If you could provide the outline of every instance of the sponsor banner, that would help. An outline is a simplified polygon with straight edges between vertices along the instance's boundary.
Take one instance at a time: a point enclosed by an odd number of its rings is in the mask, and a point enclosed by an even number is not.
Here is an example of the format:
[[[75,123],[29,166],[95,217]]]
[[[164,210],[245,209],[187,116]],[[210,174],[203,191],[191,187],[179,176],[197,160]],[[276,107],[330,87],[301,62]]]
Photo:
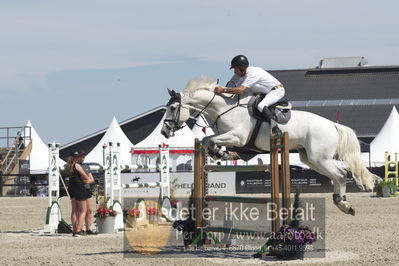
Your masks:
[[[298,169],[291,169],[291,186],[293,193],[297,187],[303,193],[326,193],[333,192],[333,186],[332,182],[329,178],[318,173],[312,170]],[[264,193],[271,193],[271,182],[270,173],[266,172],[236,172],[236,193],[239,194]],[[347,179],[347,192],[358,192],[362,191],[357,187],[351,175]]]
[[[236,177],[234,172],[215,172],[213,173],[208,173],[208,182],[209,180],[208,189],[208,194],[213,195],[227,195],[236,194],[235,187],[235,181]]]
[[[208,183],[209,194],[214,195],[228,195],[235,194],[235,172],[229,172],[227,173],[209,173],[208,177],[209,185]],[[191,194],[191,189],[193,188],[194,172],[170,172],[170,179],[171,193],[173,194],[172,190],[175,189],[174,194],[175,197],[189,197]],[[138,172],[134,173],[121,173],[121,184],[132,184],[141,183],[160,182],[160,175],[156,172],[149,173],[149,172],[143,173]],[[122,197],[158,197],[160,192],[160,188],[128,188],[122,190]]]
[[[208,175],[209,186],[208,187],[210,195],[226,195],[260,193],[270,193],[271,184],[270,173],[266,172],[210,172]],[[300,188],[302,193],[328,193],[333,192],[333,187],[332,182],[329,178],[311,170],[299,168],[295,170],[294,166],[291,170],[291,179],[292,191],[294,192],[296,188]],[[175,188],[174,197],[189,197],[193,186],[193,172],[172,172],[170,175],[171,189]],[[134,173],[121,173],[122,184],[146,183],[153,182],[160,182],[160,177],[158,172],[138,172]],[[159,197],[160,188],[129,188],[122,190],[122,197]],[[347,179],[347,192],[358,192],[362,191],[357,187],[351,175]]]

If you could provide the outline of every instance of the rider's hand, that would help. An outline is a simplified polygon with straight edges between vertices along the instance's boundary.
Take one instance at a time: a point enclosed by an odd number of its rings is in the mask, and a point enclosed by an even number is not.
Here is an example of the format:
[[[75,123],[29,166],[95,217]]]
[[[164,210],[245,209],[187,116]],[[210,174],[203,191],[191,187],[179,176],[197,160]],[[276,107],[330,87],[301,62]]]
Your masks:
[[[215,93],[220,93],[218,94],[223,93],[224,89],[224,87],[220,86],[216,86],[214,90]]]

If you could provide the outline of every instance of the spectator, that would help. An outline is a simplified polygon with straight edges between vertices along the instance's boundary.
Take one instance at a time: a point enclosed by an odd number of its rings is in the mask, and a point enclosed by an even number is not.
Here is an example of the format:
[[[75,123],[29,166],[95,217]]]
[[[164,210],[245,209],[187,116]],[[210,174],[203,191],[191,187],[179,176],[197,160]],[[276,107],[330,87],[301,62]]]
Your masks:
[[[66,168],[66,172],[69,177],[69,191],[71,198],[72,207],[71,218],[73,229],[73,236],[82,235],[86,234],[83,230],[83,225],[86,221],[86,230],[89,235],[93,232],[90,230],[91,224],[92,216],[91,196],[90,183],[94,183],[94,179],[91,173],[87,174],[83,168],[82,169],[82,164],[86,154],[83,152],[73,152],[69,158]]]
[[[20,136],[18,139],[17,144],[18,149],[22,151],[23,150],[25,149],[24,141],[23,137]]]

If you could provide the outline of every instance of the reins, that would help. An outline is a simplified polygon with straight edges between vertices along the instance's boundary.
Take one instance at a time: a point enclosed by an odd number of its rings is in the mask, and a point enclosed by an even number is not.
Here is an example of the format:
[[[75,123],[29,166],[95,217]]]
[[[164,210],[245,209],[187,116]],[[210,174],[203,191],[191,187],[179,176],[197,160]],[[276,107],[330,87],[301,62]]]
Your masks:
[[[245,107],[249,104],[240,104],[240,95],[238,95],[238,97],[237,104],[230,108],[218,115],[212,125],[208,125],[210,124],[205,120],[204,121],[206,125],[205,129],[206,128],[211,128],[213,129],[215,127],[218,134],[219,132],[217,124],[218,120],[225,114],[238,107]],[[210,104],[214,99],[216,95],[216,93],[215,92],[212,98],[205,106],[194,118],[194,119],[198,118],[201,114]],[[202,126],[196,123],[194,123],[198,126]]]
[[[167,105],[169,105],[173,103],[174,102],[178,102],[179,106],[175,116],[174,119],[165,119],[164,121],[164,125],[170,130],[179,130],[187,126],[187,122],[184,126],[177,126],[180,116],[182,105],[180,96],[176,98],[171,98]],[[242,107],[247,108],[245,107],[249,104],[240,104],[240,94],[239,96],[238,94],[237,99],[238,97],[237,104],[235,105],[218,115],[212,125],[209,125],[208,121],[204,120],[206,127],[204,128],[215,128],[217,133],[219,133],[217,123],[219,119],[220,118],[227,113],[234,109],[238,107]],[[216,96],[216,95],[215,91],[211,99],[192,119],[196,120],[209,106],[214,100]],[[173,122],[176,126],[172,127],[166,122]],[[198,124],[195,121],[195,125],[202,127],[202,126]]]

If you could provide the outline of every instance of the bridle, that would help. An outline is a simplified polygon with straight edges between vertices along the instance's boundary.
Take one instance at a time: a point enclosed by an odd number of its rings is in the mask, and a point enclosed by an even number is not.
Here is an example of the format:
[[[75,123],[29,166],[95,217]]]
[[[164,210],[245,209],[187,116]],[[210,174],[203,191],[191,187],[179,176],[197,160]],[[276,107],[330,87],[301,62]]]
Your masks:
[[[171,96],[171,97],[166,106],[169,106],[175,103],[179,103],[177,113],[176,111],[175,115],[173,119],[164,119],[164,126],[168,128],[168,130],[175,131],[179,130],[187,126],[187,122],[185,126],[178,126],[178,123],[180,119],[181,107],[182,106],[181,101],[181,95],[177,93],[173,90],[171,92],[168,88],[168,91]],[[240,104],[240,95],[238,95],[238,99],[237,104],[222,113],[218,115],[211,127],[205,119],[204,121],[206,124],[207,129],[208,128],[214,128],[216,125],[216,131],[218,131],[217,125],[217,121],[218,121],[220,117],[237,107],[246,107],[247,104]],[[216,93],[215,92],[211,100],[193,117],[189,119],[195,120],[200,116],[213,101],[216,95]],[[174,126],[170,126],[169,123],[173,123]]]
[[[181,101],[181,95],[177,93],[173,90],[171,91],[168,89],[169,94],[172,96],[166,105],[166,107],[171,105],[175,103],[178,103],[178,110],[177,110],[173,119],[164,119],[164,126],[168,128],[168,130],[175,131],[179,130],[187,126],[187,122],[185,126],[178,126],[178,123],[180,119],[181,107],[182,106]],[[194,117],[190,118],[190,120],[196,120],[202,113],[212,102],[214,99],[216,95],[216,93],[215,92],[211,100],[203,107],[201,111],[197,113]],[[171,122],[175,126],[169,126]],[[209,125],[206,126],[209,127]]]
[[[167,107],[177,102],[179,103],[177,112],[175,113],[175,117],[172,119],[167,119],[165,118],[163,122],[164,126],[173,132],[181,129],[185,127],[183,126],[178,126],[178,123],[180,119],[181,107],[181,95],[177,93],[173,90],[171,92],[168,88],[168,91],[171,96],[171,97],[166,106]],[[175,126],[170,126],[170,124],[171,123]]]

